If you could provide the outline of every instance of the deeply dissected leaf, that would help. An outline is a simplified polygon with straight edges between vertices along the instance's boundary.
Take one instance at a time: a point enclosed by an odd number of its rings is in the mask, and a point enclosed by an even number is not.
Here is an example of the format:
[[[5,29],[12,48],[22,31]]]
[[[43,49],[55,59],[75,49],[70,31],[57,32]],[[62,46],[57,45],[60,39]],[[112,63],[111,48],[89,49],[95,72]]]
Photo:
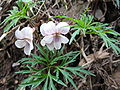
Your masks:
[[[60,84],[66,87],[68,86],[63,82],[63,81],[59,79],[59,75],[58,77],[51,75],[50,77],[55,81]]]
[[[33,88],[37,87],[37,86],[45,80],[45,78],[41,78],[43,79],[33,80],[31,81],[26,83],[22,83],[21,86],[28,86],[33,85]]]
[[[48,59],[48,57],[44,51],[40,46],[36,45],[40,53],[44,56],[47,61]]]
[[[120,34],[117,32],[113,30],[112,31],[112,27],[109,27],[108,24],[104,24],[99,22],[93,22],[93,16],[84,14],[82,14],[80,18],[81,19],[75,19],[70,17],[62,16],[56,16],[52,18],[63,18],[71,20],[75,22],[77,24],[71,25],[68,26],[72,27],[72,30],[75,30],[72,35],[70,41],[69,45],[70,44],[71,44],[73,40],[74,40],[76,36],[80,34],[81,35],[85,36],[85,34],[95,34],[101,37],[105,43],[106,45],[106,47],[112,47],[112,49],[116,52],[114,53],[118,54],[120,53],[120,49],[114,41],[110,40],[112,38],[109,38],[107,34],[110,34],[116,37],[120,37]],[[116,1],[119,6],[120,1],[119,3],[119,0],[116,0]]]
[[[79,28],[78,30],[76,30],[72,35],[69,43],[70,45],[75,38],[77,34],[78,35],[80,32]]]
[[[50,76],[49,88],[49,90],[53,89],[51,90],[57,90],[55,86],[51,77]]]
[[[120,1],[118,0],[114,0],[116,1],[116,4],[119,8],[120,6]]]
[[[12,26],[16,25],[17,21],[18,23],[19,18],[17,18],[13,20],[4,28],[4,32],[7,32]]]
[[[79,69],[83,69],[86,67],[68,67],[67,69],[66,64],[67,65],[75,61],[75,60],[80,53],[78,51],[70,52],[66,54],[61,54],[63,53],[62,51],[58,52],[54,52],[54,53],[50,51],[47,51],[47,53],[45,53],[48,48],[44,48],[44,49],[39,47],[38,45],[37,48],[39,48],[39,53],[40,51],[41,56],[38,56],[34,54],[30,54],[34,57],[32,58],[24,58],[19,61],[20,62],[22,62],[24,64],[29,63],[30,65],[27,65],[25,66],[30,70],[23,70],[16,73],[29,73],[33,75],[29,75],[28,79],[30,77],[32,78],[26,82],[23,82],[22,84],[23,88],[25,86],[31,86],[31,89],[33,89],[40,85],[42,82],[43,86],[42,90],[57,90],[56,87],[56,83],[61,85],[67,87],[66,82],[70,82],[74,87],[77,90],[77,87],[72,79],[73,79],[73,76],[71,75],[74,74],[75,74],[83,78],[84,76],[82,74],[78,73]],[[35,68],[36,67],[32,65],[31,66],[32,62],[35,63],[35,61],[37,66],[37,63],[43,65],[43,68],[39,69],[37,68],[39,67]],[[63,75],[63,76],[62,80],[60,77],[62,77],[59,75]],[[59,66],[58,64],[57,66],[59,60],[60,62]],[[73,71],[73,73],[71,74],[70,72]],[[47,57],[48,59],[44,58]],[[44,62],[45,64],[41,63]],[[68,69],[71,69],[71,71],[69,70]],[[37,62],[39,61],[39,63]],[[44,59],[46,60],[43,60]],[[43,74],[44,73],[46,74]]]
[[[70,75],[71,74],[63,70],[60,70],[63,75],[66,79],[66,80],[70,82],[76,90],[78,90],[77,87],[72,79],[72,76]]]
[[[44,85],[42,89],[44,90],[48,90],[48,77],[47,77]]]
[[[37,71],[31,70],[22,70],[15,73],[32,73]]]

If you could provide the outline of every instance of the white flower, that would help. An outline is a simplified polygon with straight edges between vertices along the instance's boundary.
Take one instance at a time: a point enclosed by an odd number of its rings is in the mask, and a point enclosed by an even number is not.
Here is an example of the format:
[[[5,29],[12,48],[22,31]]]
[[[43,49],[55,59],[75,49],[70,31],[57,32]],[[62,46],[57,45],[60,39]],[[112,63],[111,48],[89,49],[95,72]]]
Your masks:
[[[24,48],[24,52],[26,55],[30,55],[31,51],[33,48],[33,41],[32,43],[33,39],[33,31],[34,33],[35,29],[30,27],[25,27],[20,31],[18,28],[15,32],[15,35],[17,39],[17,41],[15,43],[16,47],[21,48],[25,47]]]
[[[41,25],[40,30],[40,31],[43,36],[45,36],[41,41],[41,45],[43,46],[48,45],[46,46],[50,49],[48,50],[53,50],[55,47],[56,50],[61,48],[61,43],[65,43],[64,44],[68,43],[69,40],[67,40],[69,39],[62,35],[63,33],[64,35],[68,33],[70,28],[66,22],[61,22],[56,25],[54,22],[50,21],[47,23],[45,23]]]

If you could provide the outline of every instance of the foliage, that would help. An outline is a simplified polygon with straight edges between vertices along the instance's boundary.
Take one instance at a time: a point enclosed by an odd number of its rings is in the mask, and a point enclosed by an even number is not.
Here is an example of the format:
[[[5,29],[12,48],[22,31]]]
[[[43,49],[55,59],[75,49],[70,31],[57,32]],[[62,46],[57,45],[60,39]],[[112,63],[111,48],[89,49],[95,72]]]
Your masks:
[[[10,29],[12,27],[17,24],[18,21],[22,19],[28,19],[29,17],[27,15],[27,11],[33,6],[34,6],[33,2],[23,3],[22,0],[19,0],[16,2],[17,6],[13,6],[13,10],[9,10],[9,14],[10,13],[8,17],[6,17],[6,18],[0,25],[5,24],[7,24],[5,27],[4,28],[4,32],[8,32]],[[10,23],[8,24],[6,23]]]
[[[71,25],[69,26],[74,27],[70,30],[75,30],[72,35],[70,40],[70,44],[71,44],[73,40],[74,40],[77,35],[84,36],[87,34],[95,34],[101,37],[105,43],[106,45],[106,47],[112,47],[112,48],[115,52],[116,54],[120,53],[120,48],[116,45],[119,45],[120,43],[117,39],[108,37],[108,34],[115,37],[119,37],[120,35],[119,33],[113,30],[112,31],[112,27],[108,27],[108,24],[104,24],[99,22],[94,22],[93,19],[94,17],[90,15],[82,14],[79,20],[78,19],[74,19],[70,17],[62,16],[56,16],[51,18],[63,18],[71,20],[75,22],[77,24]]]
[[[23,70],[16,73],[30,73],[29,77],[23,81],[18,89],[19,90],[21,90],[21,88],[25,88],[27,86],[31,86],[31,90],[35,88],[40,85],[42,86],[42,90],[57,90],[55,82],[56,83],[62,85],[66,87],[68,82],[72,84],[76,90],[77,90],[77,86],[75,84],[73,80],[72,74],[78,75],[79,76],[83,78],[85,78],[86,77],[82,75],[84,74],[89,75],[95,75],[85,69],[85,67],[78,66],[76,67],[70,67],[67,65],[75,61],[76,57],[79,56],[79,52],[78,51],[70,52],[66,54],[63,54],[63,49],[62,49],[59,51],[58,52],[56,51],[53,52],[48,50],[46,47],[43,50],[40,46],[36,45],[41,55],[39,56],[37,56],[33,54],[32,55],[33,58],[24,58],[18,61],[23,64],[25,64],[25,69],[26,68],[28,68],[27,70]],[[37,65],[43,67],[41,68],[36,68]],[[27,67],[26,64],[27,64],[28,64]]]
[[[119,0],[115,0],[116,4],[118,7],[119,9],[120,5],[120,1]]]

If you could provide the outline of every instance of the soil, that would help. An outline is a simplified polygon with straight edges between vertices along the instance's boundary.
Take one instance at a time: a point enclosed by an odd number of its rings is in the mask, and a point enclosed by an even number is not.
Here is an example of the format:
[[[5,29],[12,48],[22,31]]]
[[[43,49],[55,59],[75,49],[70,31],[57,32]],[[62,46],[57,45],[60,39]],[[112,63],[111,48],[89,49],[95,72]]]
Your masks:
[[[87,78],[85,79],[81,79],[80,77],[74,76],[74,80],[79,89],[80,90],[120,90],[120,55],[116,55],[113,51],[114,50],[110,49],[104,52],[104,47],[102,51],[99,50],[101,46],[101,39],[97,36],[93,36],[93,40],[89,40],[89,38],[84,38],[85,48],[90,47],[85,51],[89,60],[93,60],[89,65],[88,69],[96,75],[95,77],[91,76],[87,76]],[[37,38],[37,32],[39,35],[39,27],[43,22],[47,22],[48,21],[48,17],[53,16],[67,16],[78,19],[80,18],[80,14],[84,12],[87,8],[89,8],[88,13],[95,16],[95,21],[97,21],[110,24],[110,26],[113,26],[116,31],[120,33],[120,9],[114,4],[113,0],[106,1],[98,0],[91,1],[81,0],[46,0],[45,4],[46,8],[39,12],[39,14],[33,19],[32,24],[30,21],[29,23],[31,27],[33,22],[35,26],[36,24],[36,32],[34,37]],[[17,64],[16,62],[23,57],[28,57],[23,54],[23,50],[21,49],[16,48],[14,44],[15,41],[14,32],[10,32],[0,43],[0,90],[16,90],[18,86],[21,82],[23,79],[27,77],[27,75],[23,74],[16,74],[17,71],[21,70],[21,65]],[[12,9],[12,6],[16,5],[15,2],[17,0],[0,0],[0,8],[2,8],[0,11],[0,21],[2,22],[8,15],[8,10]],[[82,55],[80,61],[76,61],[76,62],[72,64],[75,66],[79,65],[83,65],[85,63],[83,58]],[[68,88],[62,87],[57,90],[74,90],[73,86],[72,87],[70,84]],[[58,21],[65,21],[69,23],[70,24],[73,22],[68,20],[62,19],[53,19],[51,20]],[[79,48],[72,46],[71,47],[68,45],[69,50],[75,50],[79,49]],[[3,26],[0,26],[0,37],[3,33]],[[40,41],[36,40],[33,42],[38,43]],[[24,26],[28,25],[27,24],[26,22],[23,26]],[[37,90],[41,90],[38,88],[34,89]],[[36,50],[32,51],[35,52],[35,51]],[[100,52],[100,54],[97,53]],[[21,21],[22,22],[25,20]]]

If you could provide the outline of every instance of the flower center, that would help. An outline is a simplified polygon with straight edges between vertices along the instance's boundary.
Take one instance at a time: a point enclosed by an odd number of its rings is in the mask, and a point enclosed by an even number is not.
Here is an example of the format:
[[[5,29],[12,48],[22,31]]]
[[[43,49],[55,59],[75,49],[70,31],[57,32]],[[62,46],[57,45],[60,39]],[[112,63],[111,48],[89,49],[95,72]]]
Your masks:
[[[58,36],[61,34],[59,33],[53,33],[53,35]]]
[[[19,40],[26,40],[31,41],[31,39],[27,38],[22,38],[24,39],[16,38]]]

